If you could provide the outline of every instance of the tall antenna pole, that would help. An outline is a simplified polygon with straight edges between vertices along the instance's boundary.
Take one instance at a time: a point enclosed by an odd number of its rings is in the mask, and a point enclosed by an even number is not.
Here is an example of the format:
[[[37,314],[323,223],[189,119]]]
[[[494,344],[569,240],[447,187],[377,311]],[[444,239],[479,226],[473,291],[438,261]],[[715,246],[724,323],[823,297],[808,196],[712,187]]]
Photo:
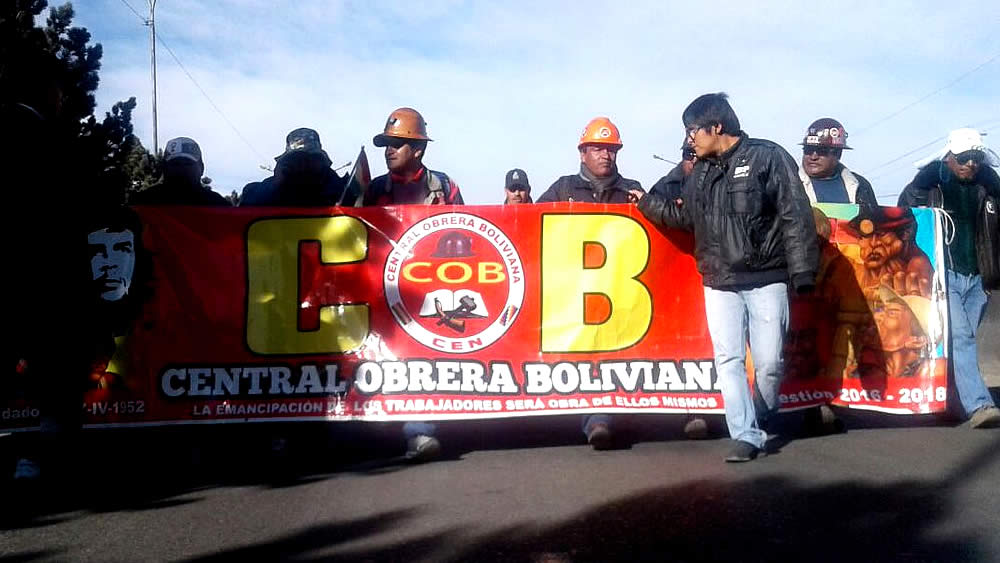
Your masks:
[[[150,27],[151,53],[152,93],[152,120],[153,154],[158,156],[158,127],[157,104],[157,80],[156,57],[155,15],[154,15],[156,0],[149,0],[150,16],[146,23]]]

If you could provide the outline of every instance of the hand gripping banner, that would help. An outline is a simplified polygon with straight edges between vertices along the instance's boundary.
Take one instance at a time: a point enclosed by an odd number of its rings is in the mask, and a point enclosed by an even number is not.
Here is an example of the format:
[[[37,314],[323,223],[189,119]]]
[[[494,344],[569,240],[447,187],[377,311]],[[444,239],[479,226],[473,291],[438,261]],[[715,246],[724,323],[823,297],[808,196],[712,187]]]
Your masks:
[[[144,286],[142,306],[114,337],[113,351],[94,362],[81,408],[89,426],[289,420],[414,420],[465,419],[594,412],[720,413],[723,409],[705,317],[702,288],[688,233],[657,230],[630,205],[568,204],[503,206],[276,209],[135,208],[142,222],[141,249],[152,262],[149,280],[129,279],[142,271],[125,255],[115,264],[106,250],[91,257],[102,298],[110,301]],[[783,409],[800,409],[825,403],[897,413],[924,413],[944,410],[946,399],[946,312],[940,225],[931,210],[822,205],[814,210],[822,254],[815,294],[793,300],[781,400]],[[20,429],[38,427],[46,376],[22,361],[3,385],[1,428]],[[118,248],[128,235],[104,230],[101,241]],[[126,272],[128,279],[113,281],[108,272]]]

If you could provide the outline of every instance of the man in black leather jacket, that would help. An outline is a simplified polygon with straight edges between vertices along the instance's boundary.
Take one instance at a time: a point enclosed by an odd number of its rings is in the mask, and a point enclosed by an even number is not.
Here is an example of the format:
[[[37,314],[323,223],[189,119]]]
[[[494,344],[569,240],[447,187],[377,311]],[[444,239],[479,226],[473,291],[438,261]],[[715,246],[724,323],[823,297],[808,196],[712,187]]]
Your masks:
[[[982,377],[978,363],[976,335],[990,296],[985,291],[1000,288],[1000,279],[996,274],[1000,260],[998,253],[997,203],[1000,198],[1000,178],[990,165],[1000,165],[1000,159],[985,146],[978,131],[968,128],[951,131],[946,147],[924,165],[910,184],[905,187],[898,200],[899,207],[927,206],[945,209],[954,227],[954,236],[946,249],[946,274],[954,382],[960,403],[973,428],[1000,427],[1000,414]]]
[[[764,447],[767,436],[761,425],[779,408],[778,395],[784,369],[782,351],[788,324],[788,282],[799,292],[812,291],[818,254],[813,216],[792,157],[776,143],[747,137],[723,92],[698,97],[685,110],[682,118],[698,160],[690,180],[683,185],[682,198],[674,199],[634,192],[641,213],[656,224],[695,232],[695,254],[704,285],[707,320],[726,411],[726,421],[735,446],[725,460],[731,462],[752,461]],[[749,338],[753,358],[755,387],[752,392],[746,378],[746,343]]]

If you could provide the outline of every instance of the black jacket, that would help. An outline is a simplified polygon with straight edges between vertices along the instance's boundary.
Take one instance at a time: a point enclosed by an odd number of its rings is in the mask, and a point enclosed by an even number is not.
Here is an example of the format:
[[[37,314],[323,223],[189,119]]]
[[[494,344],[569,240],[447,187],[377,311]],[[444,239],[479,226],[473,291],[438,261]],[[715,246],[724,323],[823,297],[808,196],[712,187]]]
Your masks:
[[[812,289],[818,258],[817,236],[811,208],[798,176],[796,163],[784,149],[771,141],[749,138],[741,132],[741,139],[720,158],[699,159],[690,177],[683,187],[683,205],[678,205],[672,200],[655,195],[646,195],[639,203],[639,209],[652,222],[665,226],[693,231],[695,238],[695,256],[705,285],[714,288],[752,288],[790,279],[797,291]]]
[[[617,180],[602,191],[595,190],[591,182],[586,179],[580,174],[559,177],[535,202],[541,203],[567,201],[601,203],[627,203],[629,190],[643,190],[639,182],[619,175]]]
[[[340,201],[346,187],[347,179],[342,177],[332,170],[325,170],[325,178],[320,186],[296,186],[290,183],[277,184],[274,175],[259,182],[248,183],[243,189],[238,206],[299,206],[303,207],[318,206],[335,206]],[[350,206],[354,199],[345,197],[345,203]]]
[[[665,176],[659,179],[651,188],[649,193],[658,195],[665,198],[674,199],[682,197],[682,189],[685,178],[682,164],[678,164]]]
[[[982,164],[974,181],[978,187],[977,221],[975,241],[978,266],[986,289],[1000,289],[1000,227],[998,227],[998,203],[1000,203],[1000,177],[994,169],[986,164]],[[929,207],[942,208],[944,200],[943,187],[949,182],[951,173],[944,161],[936,161],[926,166],[919,171],[912,182],[905,187],[898,200],[898,207]]]
[[[200,185],[193,186],[185,184],[172,185],[163,180],[144,190],[132,194],[129,203],[133,205],[177,205],[200,206],[219,206],[230,207],[231,203],[224,197],[206,186]]]

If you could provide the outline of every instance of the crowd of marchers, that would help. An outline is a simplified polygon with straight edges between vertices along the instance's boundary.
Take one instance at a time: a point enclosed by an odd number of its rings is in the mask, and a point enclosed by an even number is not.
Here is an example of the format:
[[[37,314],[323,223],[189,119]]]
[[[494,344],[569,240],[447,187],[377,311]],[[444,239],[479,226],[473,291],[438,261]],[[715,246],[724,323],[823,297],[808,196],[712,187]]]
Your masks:
[[[732,443],[724,461],[745,463],[766,450],[769,422],[780,406],[778,395],[785,370],[783,351],[788,330],[790,294],[809,294],[814,288],[819,255],[812,203],[878,204],[871,183],[842,163],[843,152],[850,150],[846,128],[834,118],[818,119],[806,128],[799,162],[777,143],[745,134],[725,94],[713,92],[694,99],[681,114],[685,130],[680,163],[646,192],[639,182],[621,175],[616,157],[624,145],[620,131],[608,117],[596,117],[585,126],[578,143],[580,169],[559,178],[534,200],[526,171],[511,169],[504,180],[504,204],[563,202],[635,205],[648,220],[658,225],[693,232],[696,263],[703,280],[706,315]],[[939,152],[921,162],[917,174],[899,196],[898,206],[941,208],[951,223],[945,265],[950,316],[952,376],[961,408],[973,428],[1000,427],[1000,414],[981,375],[976,349],[976,334],[991,291],[1000,285],[996,204],[1000,195],[999,160],[975,129],[956,129]],[[301,128],[288,133],[284,152],[276,157],[273,176],[245,185],[239,198],[239,206],[335,206],[354,201],[364,206],[427,205],[463,205],[460,186],[446,173],[430,169],[423,163],[431,139],[423,116],[412,108],[400,108],[392,112],[372,143],[383,148],[388,172],[363,187],[336,173],[315,129]],[[155,185],[134,195],[131,205],[230,205],[229,201],[202,184],[205,162],[201,148],[193,138],[170,139],[163,152],[163,178]],[[403,426],[407,457],[418,462],[433,459],[442,451],[435,423],[410,421]],[[616,440],[613,417],[599,414],[583,417],[583,432],[594,449],[612,448]],[[44,120],[44,113],[24,103],[22,120]],[[749,385],[746,375],[747,342],[753,358],[754,384]],[[38,470],[29,460],[17,470],[26,475]],[[696,434],[703,420],[692,419],[687,429]],[[276,435],[276,448],[285,441]]]

